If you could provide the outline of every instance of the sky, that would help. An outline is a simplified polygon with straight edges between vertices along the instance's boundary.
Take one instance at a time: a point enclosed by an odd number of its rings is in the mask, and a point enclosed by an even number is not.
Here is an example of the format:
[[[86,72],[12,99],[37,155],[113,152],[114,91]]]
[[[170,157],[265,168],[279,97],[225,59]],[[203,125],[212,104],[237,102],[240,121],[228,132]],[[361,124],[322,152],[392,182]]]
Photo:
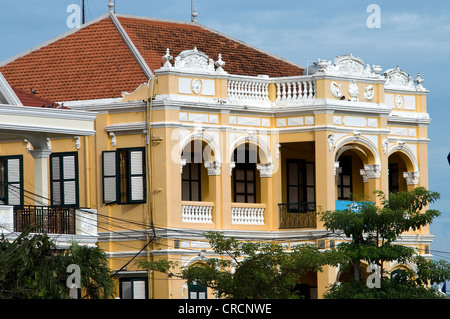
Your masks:
[[[381,65],[384,70],[398,66],[415,79],[418,71],[424,80],[423,86],[429,90],[427,101],[431,122],[429,129],[429,189],[440,193],[442,198],[430,207],[439,210],[443,214],[431,224],[431,233],[436,237],[431,247],[433,256],[450,260],[450,168],[447,157],[450,151],[450,109],[446,100],[449,85],[445,80],[450,73],[450,4],[449,0],[413,1],[398,0],[394,1],[360,0],[327,1],[321,0],[310,1],[286,0],[282,1],[264,0],[194,0],[197,10],[199,23],[303,66],[319,59],[333,60],[335,56],[351,53],[370,65]],[[81,5],[82,0],[1,0],[0,11],[0,62],[5,60],[70,30],[67,21],[73,12],[66,9],[72,4]],[[115,0],[115,13],[187,21],[191,20],[191,0],[154,1],[150,0]],[[87,22],[108,12],[108,0],[85,0],[85,14]],[[377,11],[367,9],[372,4],[376,5]],[[378,12],[378,20],[372,20]],[[380,23],[373,27],[372,21]]]

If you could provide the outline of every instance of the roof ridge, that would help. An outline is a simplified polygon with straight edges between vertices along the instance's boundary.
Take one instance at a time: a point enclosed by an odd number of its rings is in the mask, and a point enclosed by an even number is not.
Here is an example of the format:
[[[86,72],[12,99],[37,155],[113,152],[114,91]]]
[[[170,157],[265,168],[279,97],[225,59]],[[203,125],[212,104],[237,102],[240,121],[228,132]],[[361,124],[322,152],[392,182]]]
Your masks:
[[[154,75],[150,68],[141,54],[134,44],[133,42],[115,15],[115,13],[110,12],[109,14],[112,21],[127,46],[133,55],[139,65],[149,80],[150,79],[154,77]]]
[[[0,61],[0,67],[1,67],[14,61],[33,52],[38,50],[60,40],[81,30],[108,17],[109,13],[100,16],[81,25],[80,27],[71,29],[51,39],[37,45],[14,56],[7,59],[3,61]]]

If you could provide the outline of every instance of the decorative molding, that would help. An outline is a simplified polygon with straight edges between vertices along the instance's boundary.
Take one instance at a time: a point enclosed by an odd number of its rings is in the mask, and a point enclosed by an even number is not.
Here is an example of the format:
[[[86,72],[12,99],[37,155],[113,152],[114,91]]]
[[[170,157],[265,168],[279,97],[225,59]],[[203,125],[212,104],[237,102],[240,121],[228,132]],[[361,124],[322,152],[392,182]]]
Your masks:
[[[364,169],[361,169],[360,172],[363,178],[363,182],[365,182],[365,183],[369,181],[369,179],[378,178],[380,178],[381,169],[381,165],[376,164],[372,165],[366,165],[368,164],[364,165]]]
[[[114,148],[116,145],[116,137],[114,132],[109,132],[109,134],[111,138],[111,144]]]
[[[335,138],[334,135],[330,134],[327,138],[327,142],[329,151],[331,151],[333,149],[334,139]]]
[[[388,149],[389,143],[390,142],[386,139],[384,139],[382,145],[383,153],[386,154]]]
[[[344,75],[369,76],[374,76],[378,77],[378,75],[381,71],[378,67],[374,68],[374,72],[372,72],[368,63],[365,67],[363,60],[359,58],[354,56],[351,53],[346,55],[336,56],[334,60],[334,65],[329,61],[319,59],[315,64],[319,68],[318,72],[328,74]]]
[[[364,96],[365,98],[370,101],[371,100],[374,98],[375,93],[375,89],[373,85],[369,85],[364,88],[364,91],[365,89]]]
[[[404,97],[401,95],[397,95],[395,98],[395,105],[397,109],[402,109],[404,105]]]
[[[205,168],[207,168],[208,174],[210,176],[220,175],[221,165],[221,163],[217,161],[205,161],[204,166],[205,164]]]
[[[407,185],[417,185],[419,182],[419,172],[417,171],[413,171],[415,172],[405,172],[403,173],[403,177],[406,179]]]
[[[232,176],[232,172],[236,165],[236,163],[234,162],[230,162],[229,166],[230,164],[230,176]]]
[[[263,164],[257,164],[257,168],[260,174],[260,177],[272,177],[274,165],[273,163],[267,163]]]
[[[359,94],[359,90],[357,85],[355,81],[353,80],[352,80],[349,85],[348,90],[350,97],[350,101],[354,102],[358,102],[359,100],[358,96]]]
[[[331,81],[330,88],[332,93],[334,97],[339,98],[342,96],[341,85],[343,84],[339,84],[333,81],[332,83]]]
[[[81,146],[80,143],[80,137],[78,136],[76,136],[74,137],[75,141],[75,145],[77,150],[79,150]]]
[[[183,169],[184,167],[187,163],[186,159],[180,159],[180,171],[181,175],[183,173]]]
[[[335,162],[334,163],[334,174],[338,180],[339,175],[342,171],[342,167],[338,166],[341,164],[339,163],[341,162],[337,161]]]
[[[400,67],[398,65],[395,69],[391,69],[387,70],[383,73],[386,79],[385,88],[392,89],[411,90],[415,90],[415,88],[414,83],[412,79],[408,74],[398,68]]]

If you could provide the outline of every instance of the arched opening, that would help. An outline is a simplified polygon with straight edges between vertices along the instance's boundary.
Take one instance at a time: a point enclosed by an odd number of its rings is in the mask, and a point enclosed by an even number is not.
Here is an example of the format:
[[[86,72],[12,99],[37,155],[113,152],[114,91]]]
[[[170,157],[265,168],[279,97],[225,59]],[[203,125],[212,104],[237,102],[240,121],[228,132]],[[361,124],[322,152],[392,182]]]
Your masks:
[[[356,201],[375,201],[374,192],[379,186],[376,181],[380,176],[381,168],[378,154],[371,143],[360,138],[359,140],[352,140],[340,146],[336,151],[335,160],[336,190],[336,209],[346,209],[350,203]]]
[[[182,200],[185,201],[208,201],[210,196],[209,191],[209,186],[208,171],[204,163],[214,158],[214,154],[209,144],[202,140],[198,139],[194,139],[185,145],[181,154],[182,168],[181,174]]]
[[[260,179],[257,173],[257,164],[260,163],[260,158],[257,145],[247,142],[238,145],[234,150],[232,157],[232,163],[234,163],[234,167],[231,174],[232,180],[232,201],[238,203],[261,203]]]
[[[414,184],[414,180],[413,175],[416,171],[415,166],[409,156],[400,150],[396,150],[389,155],[388,160],[388,165],[389,189],[389,193],[396,193],[408,190],[408,184]]]
[[[337,159],[338,167],[336,174],[336,180],[337,190],[336,200],[349,201],[357,200],[364,192],[364,181],[360,171],[364,169],[364,161],[366,158],[365,154],[358,148],[347,148],[341,153]]]

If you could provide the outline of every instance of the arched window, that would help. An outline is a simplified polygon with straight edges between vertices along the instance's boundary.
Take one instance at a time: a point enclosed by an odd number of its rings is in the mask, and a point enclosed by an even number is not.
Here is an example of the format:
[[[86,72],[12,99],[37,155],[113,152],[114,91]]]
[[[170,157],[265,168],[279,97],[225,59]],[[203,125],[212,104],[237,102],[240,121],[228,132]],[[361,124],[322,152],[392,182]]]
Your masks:
[[[256,174],[256,166],[258,158],[256,146],[246,143],[238,146],[233,153],[233,161],[235,166],[232,172],[233,194],[233,201],[241,203],[256,203],[258,200],[258,194],[259,180]]]

